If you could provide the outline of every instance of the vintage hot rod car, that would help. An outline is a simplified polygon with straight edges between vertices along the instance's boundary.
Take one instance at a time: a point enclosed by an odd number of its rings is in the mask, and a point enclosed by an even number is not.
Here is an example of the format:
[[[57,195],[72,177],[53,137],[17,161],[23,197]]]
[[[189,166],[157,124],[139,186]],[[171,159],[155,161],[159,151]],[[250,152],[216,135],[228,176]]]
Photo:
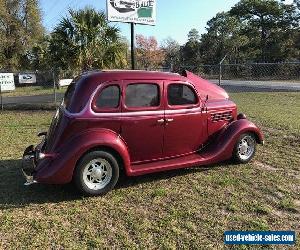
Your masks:
[[[104,194],[114,187],[119,177],[119,171],[123,169],[127,176],[136,176],[161,171],[211,164],[233,158],[236,162],[247,163],[254,155],[257,143],[263,144],[263,136],[260,130],[242,114],[237,115],[237,108],[235,103],[230,100],[228,95],[222,88],[187,71],[182,74],[142,71],[100,71],[86,73],[75,79],[68,88],[63,101],[56,113],[48,132],[40,133],[44,138],[40,144],[35,147],[30,145],[24,152],[22,169],[28,184],[36,183],[63,184],[73,181],[81,192],[88,195]]]

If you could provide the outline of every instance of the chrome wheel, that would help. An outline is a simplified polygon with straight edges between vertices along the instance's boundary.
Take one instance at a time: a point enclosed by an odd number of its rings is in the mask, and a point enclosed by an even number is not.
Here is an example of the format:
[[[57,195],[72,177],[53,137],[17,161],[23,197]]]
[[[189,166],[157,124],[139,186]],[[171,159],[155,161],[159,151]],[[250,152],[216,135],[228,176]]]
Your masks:
[[[256,144],[255,140],[252,136],[248,135],[245,135],[245,136],[241,138],[238,144],[238,156],[239,156],[241,160],[246,161],[252,157],[255,151],[255,144]]]
[[[101,158],[97,159],[94,159],[89,162],[85,167],[83,173],[83,180],[85,185],[90,189],[94,190],[98,190],[102,189],[111,181],[112,175],[112,167],[110,163],[105,159]]]

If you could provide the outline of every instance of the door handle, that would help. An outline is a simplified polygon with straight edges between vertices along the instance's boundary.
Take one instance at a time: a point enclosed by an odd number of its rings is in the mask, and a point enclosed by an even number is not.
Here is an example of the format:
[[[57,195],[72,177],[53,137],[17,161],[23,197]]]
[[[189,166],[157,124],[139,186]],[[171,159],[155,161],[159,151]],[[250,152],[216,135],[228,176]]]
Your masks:
[[[166,121],[164,119],[160,119],[156,121],[159,123],[162,124]]]
[[[167,124],[169,122],[171,122],[175,120],[173,119],[166,119]]]

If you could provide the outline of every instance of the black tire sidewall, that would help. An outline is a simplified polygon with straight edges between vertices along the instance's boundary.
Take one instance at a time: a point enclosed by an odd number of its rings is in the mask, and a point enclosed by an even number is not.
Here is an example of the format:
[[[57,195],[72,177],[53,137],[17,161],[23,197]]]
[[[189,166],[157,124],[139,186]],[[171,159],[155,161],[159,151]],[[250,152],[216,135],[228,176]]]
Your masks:
[[[76,186],[82,194],[89,196],[93,196],[106,194],[108,192],[113,189],[118,180],[119,176],[119,168],[118,163],[114,156],[111,154],[105,151],[92,151],[83,156],[83,157],[78,163],[75,169],[73,178]],[[100,159],[98,158],[103,158],[109,162],[112,168],[112,177],[110,181],[104,188],[97,190],[93,190],[91,189],[84,183],[83,178],[83,172],[87,164],[91,161],[95,159]]]
[[[240,163],[244,164],[249,162],[254,156],[256,152],[256,141],[255,136],[251,133],[244,133],[240,135],[235,145],[233,153],[233,159],[236,163]],[[254,150],[251,156],[247,160],[241,159],[238,151],[239,142],[242,141],[240,140],[246,136],[250,136],[253,139],[254,143]]]

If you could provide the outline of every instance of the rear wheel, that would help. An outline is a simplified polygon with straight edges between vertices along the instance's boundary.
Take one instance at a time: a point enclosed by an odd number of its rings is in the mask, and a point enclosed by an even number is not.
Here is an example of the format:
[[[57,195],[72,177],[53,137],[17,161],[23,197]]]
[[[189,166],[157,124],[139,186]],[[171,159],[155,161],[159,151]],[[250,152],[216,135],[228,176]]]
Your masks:
[[[85,155],[79,162],[75,170],[74,175],[74,180],[75,184],[79,190],[83,194],[92,196],[104,194],[113,189],[118,180],[119,176],[119,168],[118,163],[114,156],[108,152],[102,151],[94,151]]]
[[[238,163],[246,163],[250,161],[254,156],[256,151],[256,140],[253,134],[251,133],[243,133],[239,138],[235,146],[233,153],[233,159]]]

